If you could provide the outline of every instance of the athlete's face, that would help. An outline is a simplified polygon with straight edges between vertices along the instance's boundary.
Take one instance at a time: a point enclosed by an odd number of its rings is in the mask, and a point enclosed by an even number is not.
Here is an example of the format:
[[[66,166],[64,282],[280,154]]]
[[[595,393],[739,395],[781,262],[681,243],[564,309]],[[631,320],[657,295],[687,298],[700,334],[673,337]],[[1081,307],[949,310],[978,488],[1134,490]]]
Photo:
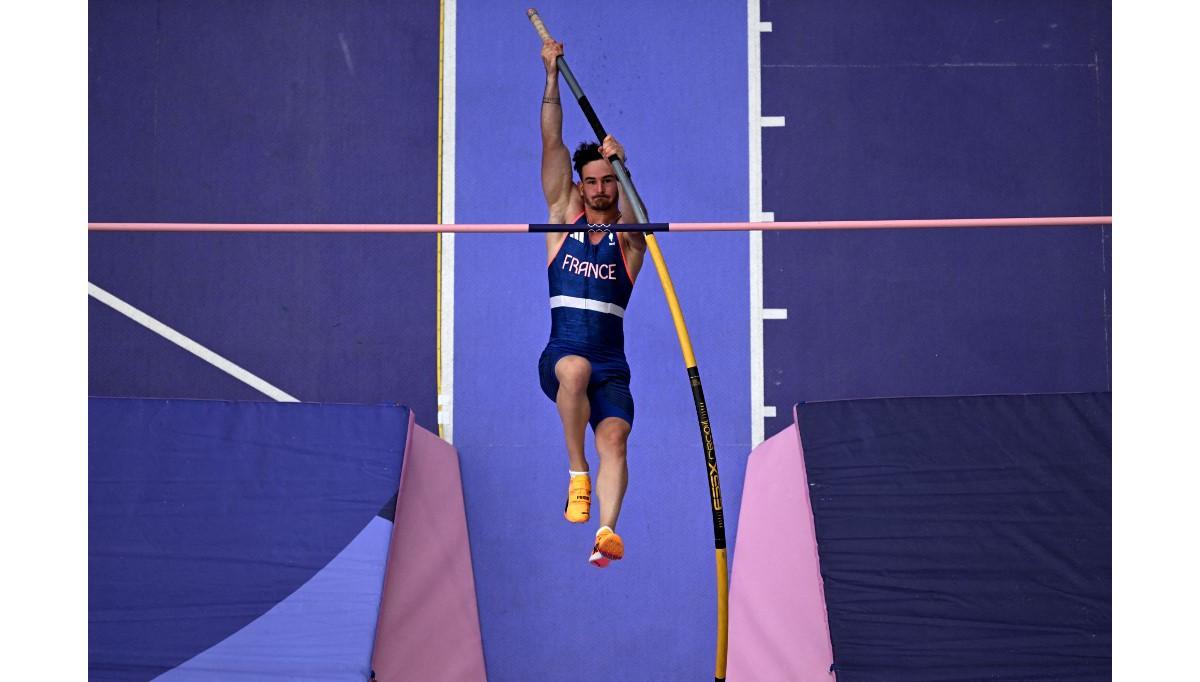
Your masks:
[[[615,206],[619,195],[619,184],[610,162],[606,160],[595,160],[585,165],[581,170],[581,180],[579,186],[582,197],[586,206],[597,211],[606,211]]]

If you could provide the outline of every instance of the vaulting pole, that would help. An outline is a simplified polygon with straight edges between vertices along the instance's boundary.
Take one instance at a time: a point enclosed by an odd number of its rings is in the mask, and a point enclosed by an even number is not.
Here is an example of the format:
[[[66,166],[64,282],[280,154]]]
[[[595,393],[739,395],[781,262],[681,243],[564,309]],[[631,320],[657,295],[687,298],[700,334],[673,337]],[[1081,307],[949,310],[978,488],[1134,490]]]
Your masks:
[[[717,641],[715,679],[719,681],[725,680],[728,637],[728,566],[723,513],[716,456],[708,409],[705,402],[699,373],[684,319],[664,258],[653,234],[646,232],[645,238],[660,279],[675,326],[693,394],[706,462],[716,554],[717,602]],[[606,133],[596,114],[563,57],[558,56],[557,66],[588,120],[599,142],[604,140]],[[644,207],[621,160],[615,155],[609,159],[640,224],[649,223]],[[526,13],[543,41],[553,40],[535,10],[530,8]]]

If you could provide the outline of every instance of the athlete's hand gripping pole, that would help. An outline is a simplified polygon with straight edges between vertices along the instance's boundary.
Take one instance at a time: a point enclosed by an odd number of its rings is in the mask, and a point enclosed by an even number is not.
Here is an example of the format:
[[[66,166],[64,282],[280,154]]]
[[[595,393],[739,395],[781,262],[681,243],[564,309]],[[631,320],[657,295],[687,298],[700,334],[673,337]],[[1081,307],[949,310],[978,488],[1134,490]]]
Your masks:
[[[728,567],[722,503],[714,442],[709,416],[690,339],[679,303],[661,251],[652,233],[644,233],[671,312],[692,388],[705,454],[715,541],[718,603],[718,625],[715,680],[725,680],[728,634]],[[594,110],[562,55],[556,59],[557,68],[566,81],[598,139],[602,142],[607,135]],[[639,223],[649,223],[642,202],[621,160],[615,155],[609,159]],[[526,13],[543,42],[553,40],[535,9],[529,9]]]
[[[556,63],[559,73],[563,76],[597,137],[601,143],[607,135],[594,110],[562,55],[556,57]],[[623,162],[614,154],[609,159],[628,198],[639,223],[649,223],[641,200],[630,180]],[[526,13],[543,42],[553,40],[536,10],[531,8]]]

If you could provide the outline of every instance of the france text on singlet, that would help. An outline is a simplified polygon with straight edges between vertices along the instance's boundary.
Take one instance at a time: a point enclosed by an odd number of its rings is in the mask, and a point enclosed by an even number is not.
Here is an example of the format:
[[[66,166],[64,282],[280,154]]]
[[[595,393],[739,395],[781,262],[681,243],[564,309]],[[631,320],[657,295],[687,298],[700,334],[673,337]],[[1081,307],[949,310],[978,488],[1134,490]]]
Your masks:
[[[632,292],[633,284],[626,265],[622,249],[622,240],[615,232],[606,232],[598,244],[592,244],[584,213],[573,222],[586,229],[569,233],[548,268],[549,292],[552,317],[551,339],[584,345],[602,352],[624,354],[623,318]]]

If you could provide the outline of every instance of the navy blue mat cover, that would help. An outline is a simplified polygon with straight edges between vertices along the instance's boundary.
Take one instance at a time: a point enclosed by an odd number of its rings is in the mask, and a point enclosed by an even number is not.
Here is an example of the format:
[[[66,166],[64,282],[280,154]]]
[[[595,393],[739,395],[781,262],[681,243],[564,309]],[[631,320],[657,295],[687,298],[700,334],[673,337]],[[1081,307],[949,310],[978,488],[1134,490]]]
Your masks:
[[[1111,393],[1085,394],[855,400],[798,405],[797,418],[804,448],[837,672],[840,681],[1106,679],[1111,678]]]
[[[391,523],[378,514],[397,490],[410,415],[405,407],[207,401],[92,398],[89,404],[89,678],[95,680],[148,680],[166,672],[169,679],[257,679],[305,673],[324,679],[365,679]]]

